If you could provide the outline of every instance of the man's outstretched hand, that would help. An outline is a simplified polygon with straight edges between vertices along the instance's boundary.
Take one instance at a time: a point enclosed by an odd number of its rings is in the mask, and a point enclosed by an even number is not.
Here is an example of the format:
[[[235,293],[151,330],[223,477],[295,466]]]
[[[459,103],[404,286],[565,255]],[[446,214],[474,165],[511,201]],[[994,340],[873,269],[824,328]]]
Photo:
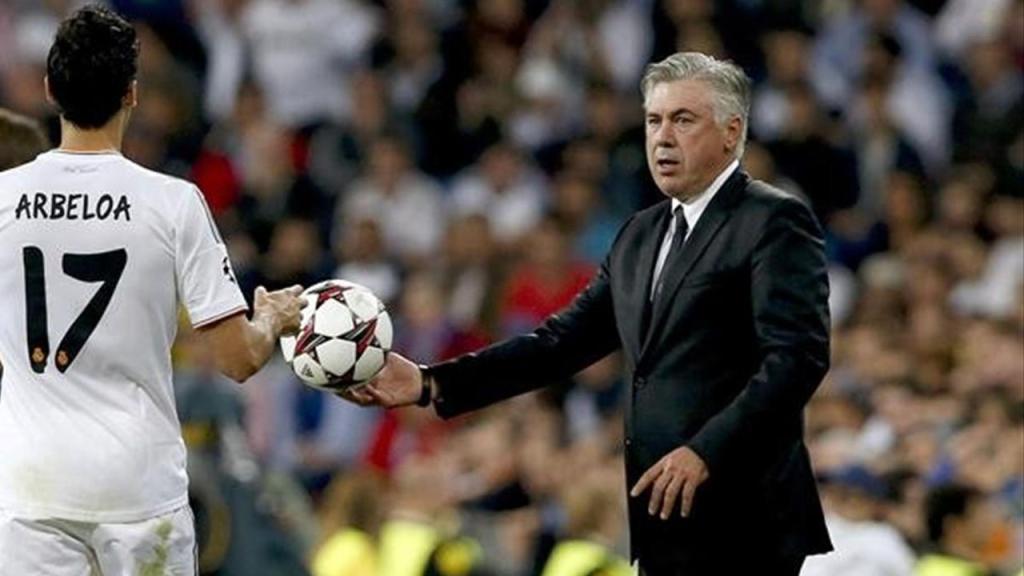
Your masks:
[[[418,366],[404,357],[394,352],[389,352],[384,366],[375,378],[363,385],[349,388],[337,394],[341,397],[362,406],[379,406],[387,408],[395,408],[414,404],[420,397],[422,389],[422,374]]]

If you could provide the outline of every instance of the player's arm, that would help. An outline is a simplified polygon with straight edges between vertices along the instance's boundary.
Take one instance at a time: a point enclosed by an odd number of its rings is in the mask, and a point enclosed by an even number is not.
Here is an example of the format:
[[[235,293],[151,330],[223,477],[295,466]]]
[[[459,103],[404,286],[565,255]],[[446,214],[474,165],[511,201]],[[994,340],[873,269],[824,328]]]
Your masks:
[[[252,319],[248,319],[241,313],[248,309],[231,267],[228,252],[201,192],[193,185],[181,190],[181,181],[167,178],[168,196],[177,201],[174,225],[175,274],[179,297],[220,371],[236,381],[244,381],[266,363],[274,349],[275,342],[281,334],[293,332],[298,329],[301,305],[299,295],[301,286],[267,293],[262,287],[255,291]]]
[[[240,312],[213,323],[200,327],[199,331],[213,355],[217,368],[225,375],[238,382],[243,382],[266,364],[275,349],[277,340],[281,335],[293,333],[298,330],[302,301],[299,297],[302,286],[294,286],[286,289],[270,292],[259,286],[255,292],[252,320],[248,319]]]

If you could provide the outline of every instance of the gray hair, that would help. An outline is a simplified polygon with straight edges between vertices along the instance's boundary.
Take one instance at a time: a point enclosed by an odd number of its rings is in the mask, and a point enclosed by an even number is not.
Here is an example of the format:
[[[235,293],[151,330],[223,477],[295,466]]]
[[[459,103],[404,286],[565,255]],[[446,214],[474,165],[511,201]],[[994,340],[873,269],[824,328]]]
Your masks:
[[[716,123],[723,127],[733,117],[739,117],[742,124],[741,136],[735,151],[736,158],[742,158],[747,137],[751,96],[751,80],[741,68],[730,61],[717,59],[712,56],[697,52],[678,52],[658,62],[647,65],[641,83],[641,89],[646,107],[650,93],[657,84],[682,80],[698,80],[706,83],[712,90],[712,105]]]

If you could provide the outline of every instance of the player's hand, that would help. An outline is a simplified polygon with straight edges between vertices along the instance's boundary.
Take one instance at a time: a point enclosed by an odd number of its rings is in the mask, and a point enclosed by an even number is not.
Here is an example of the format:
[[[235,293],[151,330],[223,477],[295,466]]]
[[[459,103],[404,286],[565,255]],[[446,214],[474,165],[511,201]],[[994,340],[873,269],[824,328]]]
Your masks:
[[[262,285],[255,290],[254,299],[254,317],[261,316],[268,318],[277,334],[293,334],[297,332],[300,326],[300,315],[304,302],[299,296],[303,290],[301,286],[295,285],[288,288],[269,292]]]
[[[387,408],[393,408],[412,405],[419,399],[422,389],[422,374],[418,366],[401,355],[394,352],[389,352],[384,366],[376,377],[364,385],[347,389],[339,393],[342,398],[363,406],[379,406]]]
[[[690,513],[697,488],[708,478],[709,474],[704,461],[689,447],[683,446],[669,453],[646,471],[630,492],[631,497],[638,497],[649,488],[652,488],[648,510],[650,515],[659,515],[663,521],[668,519],[678,499],[680,503],[681,515],[685,517]]]

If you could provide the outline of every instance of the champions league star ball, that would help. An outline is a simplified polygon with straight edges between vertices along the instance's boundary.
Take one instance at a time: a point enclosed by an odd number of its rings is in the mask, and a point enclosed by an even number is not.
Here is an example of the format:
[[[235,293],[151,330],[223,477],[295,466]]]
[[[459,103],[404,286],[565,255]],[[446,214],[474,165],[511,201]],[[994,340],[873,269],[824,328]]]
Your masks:
[[[301,313],[300,331],[294,335],[281,337],[280,342],[284,357],[301,380],[312,387],[337,392],[363,383],[375,376],[382,368],[392,343],[392,324],[384,305],[368,288],[345,280],[327,280],[307,288],[300,296],[306,301]]]

